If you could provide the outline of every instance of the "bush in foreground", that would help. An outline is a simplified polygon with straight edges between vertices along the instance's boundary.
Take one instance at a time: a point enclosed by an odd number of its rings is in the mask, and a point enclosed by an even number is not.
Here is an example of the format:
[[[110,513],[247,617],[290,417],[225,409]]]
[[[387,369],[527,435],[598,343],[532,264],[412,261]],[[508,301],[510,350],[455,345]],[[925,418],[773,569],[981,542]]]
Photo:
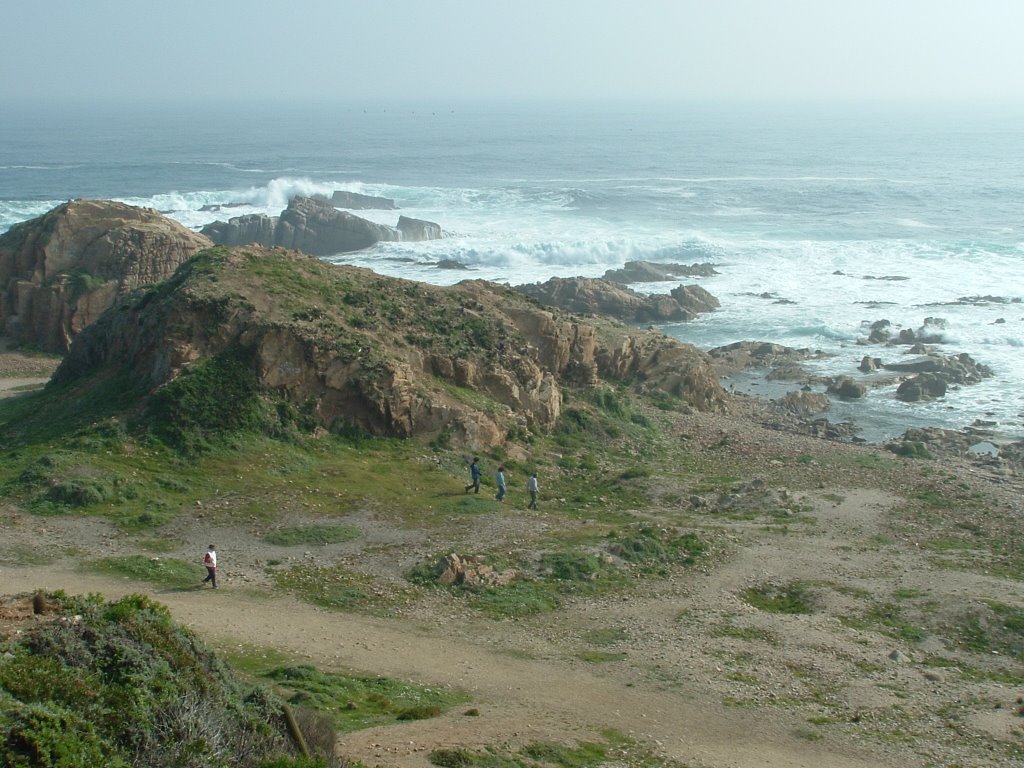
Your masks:
[[[187,629],[175,625],[165,607],[137,594],[109,604],[97,597],[79,598],[59,594],[37,597],[33,620],[18,621],[17,632],[0,637],[0,765],[16,768],[68,768],[86,765],[197,768],[329,765],[326,758],[295,761],[295,749],[286,729],[283,702],[262,689],[243,686],[214,654],[203,647]]]

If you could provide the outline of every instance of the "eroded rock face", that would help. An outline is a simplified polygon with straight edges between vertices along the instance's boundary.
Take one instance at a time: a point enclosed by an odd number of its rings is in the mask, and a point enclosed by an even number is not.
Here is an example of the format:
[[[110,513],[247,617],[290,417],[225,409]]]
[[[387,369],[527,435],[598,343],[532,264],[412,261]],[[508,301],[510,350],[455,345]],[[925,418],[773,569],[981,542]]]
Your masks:
[[[16,225],[0,237],[0,332],[51,352],[66,352],[74,336],[126,292],[164,280],[198,251],[213,244],[206,238],[152,210],[111,201],[75,200],[59,206],[41,217]]]
[[[381,242],[400,241],[418,241],[442,238],[443,234],[439,224],[401,216],[397,227],[377,224],[345,211],[338,210],[330,201],[305,197],[294,197],[279,217],[250,215],[231,218],[228,222],[216,221],[204,227],[201,232],[217,244],[231,246],[254,244],[269,247],[275,246],[298,250],[311,255],[322,256],[362,250]]]
[[[448,431],[456,441],[479,450],[502,443],[511,428],[544,431],[560,417],[564,388],[594,386],[603,382],[633,384],[645,391],[679,397],[701,410],[724,409],[725,398],[705,353],[655,332],[631,332],[623,326],[581,322],[533,304],[511,289],[482,281],[468,281],[446,288],[379,276],[367,270],[329,265],[295,252],[247,247],[206,251],[147,296],[132,296],[79,336],[54,379],[66,382],[112,365],[127,369],[152,391],[206,358],[241,350],[261,384],[310,412],[319,425],[330,430],[354,427],[376,435],[407,436]]]

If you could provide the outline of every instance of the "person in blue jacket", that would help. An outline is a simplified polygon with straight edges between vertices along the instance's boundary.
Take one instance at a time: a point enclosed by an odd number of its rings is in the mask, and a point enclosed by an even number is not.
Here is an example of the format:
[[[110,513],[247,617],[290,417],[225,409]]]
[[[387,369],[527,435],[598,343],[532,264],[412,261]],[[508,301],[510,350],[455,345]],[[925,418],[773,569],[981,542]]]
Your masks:
[[[478,457],[474,457],[470,465],[471,479],[471,483],[465,487],[465,492],[468,493],[472,488],[475,493],[479,493],[481,476],[481,470]]]

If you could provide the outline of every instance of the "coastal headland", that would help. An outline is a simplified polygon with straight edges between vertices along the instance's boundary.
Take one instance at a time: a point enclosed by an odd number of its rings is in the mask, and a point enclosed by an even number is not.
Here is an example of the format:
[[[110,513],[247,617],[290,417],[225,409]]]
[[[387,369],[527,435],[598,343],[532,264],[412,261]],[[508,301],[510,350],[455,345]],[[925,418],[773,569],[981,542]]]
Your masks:
[[[2,591],[151,596],[249,679],[334,717],[339,759],[368,766],[521,765],[839,766],[920,765],[1003,766],[1024,760],[1024,557],[1021,542],[1022,451],[1010,444],[991,454],[970,453],[950,435],[916,433],[885,445],[852,443],[809,409],[730,393],[719,384],[719,359],[659,333],[596,315],[555,309],[506,286],[472,280],[445,289],[336,266],[282,247],[204,245],[158,280],[112,292],[109,308],[85,325],[46,323],[45,328],[72,328],[68,349],[45,354],[17,346],[0,351],[0,378],[10,395],[0,401],[0,514]],[[332,699],[331,687],[358,676],[377,676],[447,694],[435,712],[352,725],[369,704],[351,694]],[[33,284],[32,296],[61,283],[63,308],[99,287],[82,276]],[[218,591],[201,588],[201,554],[214,541],[220,554]],[[0,644],[37,619],[0,615]],[[485,466],[481,493],[466,493],[472,456]],[[503,503],[494,499],[494,472],[503,464],[511,490]],[[538,472],[540,509],[527,509],[526,480]],[[333,682],[314,693],[299,681],[312,670]]]

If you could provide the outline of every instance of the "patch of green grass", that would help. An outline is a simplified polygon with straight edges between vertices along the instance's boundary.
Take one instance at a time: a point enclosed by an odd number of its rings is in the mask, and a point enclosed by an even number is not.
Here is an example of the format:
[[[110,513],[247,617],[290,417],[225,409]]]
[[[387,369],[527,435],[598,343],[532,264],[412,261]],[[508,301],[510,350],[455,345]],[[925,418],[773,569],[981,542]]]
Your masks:
[[[604,742],[579,742],[575,746],[550,742],[537,742],[529,744],[516,751],[507,745],[493,746],[474,750],[462,748],[434,750],[428,757],[429,763],[440,768],[538,768],[543,765],[552,768],[600,768],[604,766],[628,766],[632,768],[685,768],[681,764],[653,753],[647,748],[615,731],[604,731]]]
[[[470,605],[488,615],[499,618],[513,618],[534,615],[554,610],[560,606],[560,601],[557,588],[549,582],[522,579],[514,581],[504,587],[488,587],[470,594]]]
[[[629,634],[624,628],[618,627],[609,627],[589,631],[583,635],[584,641],[593,646],[612,646],[627,642],[629,638]]]
[[[435,717],[456,706],[462,705],[470,700],[465,692],[420,686],[393,679],[322,671],[308,665],[277,667],[261,674],[262,678],[273,681],[292,705],[314,708],[330,717],[338,731],[346,733],[405,720],[425,719]]]
[[[0,548],[0,563],[13,566],[40,566],[52,563],[56,559],[52,550],[26,545],[7,545]]]
[[[360,534],[360,529],[350,525],[308,525],[302,526],[281,528],[268,532],[264,537],[264,541],[270,544],[281,546],[289,546],[343,543],[357,538]]]
[[[264,675],[273,669],[290,665],[295,661],[286,654],[276,648],[260,646],[245,643],[222,646],[219,649],[219,655],[235,670],[253,677]]]
[[[665,574],[670,565],[691,565],[706,552],[706,544],[694,533],[679,533],[675,531],[646,526],[631,531],[615,532],[610,536],[608,548],[611,553],[644,571]]]
[[[843,624],[855,629],[862,630],[875,631],[896,639],[912,643],[921,643],[927,638],[929,633],[927,628],[913,621],[907,617],[905,608],[897,603],[887,602],[875,602],[860,616],[845,616],[841,618]]]
[[[903,600],[909,600],[927,596],[927,592],[913,588],[899,588],[893,591],[892,595],[894,599]]]
[[[929,451],[925,443],[919,441],[905,440],[900,441],[902,442],[891,444],[888,449],[895,454],[905,458],[934,460],[935,456]]]
[[[153,553],[164,554],[177,550],[181,546],[180,542],[175,541],[167,538],[149,538],[139,540],[136,542],[139,547]]]
[[[722,623],[714,626],[710,632],[711,636],[733,638],[746,641],[757,641],[772,645],[777,645],[779,641],[777,635],[772,631],[758,627],[740,626],[730,623]]]
[[[949,628],[952,643],[958,647],[980,654],[996,654],[1024,661],[1024,610],[995,601],[986,601],[984,608],[966,611],[959,615],[955,624]]]
[[[626,653],[620,652],[613,652],[590,650],[583,650],[576,653],[577,658],[589,663],[605,663],[618,661],[622,661],[627,657]]]
[[[815,612],[813,593],[806,583],[797,581],[782,585],[770,584],[749,587],[743,592],[744,599],[754,607],[767,612],[785,614],[810,614]]]
[[[272,571],[271,575],[277,587],[292,593],[309,603],[334,610],[350,611],[382,608],[389,604],[395,595],[379,588],[371,577],[356,573],[342,566],[316,566],[305,564]]]
[[[84,567],[88,570],[103,574],[121,576],[135,580],[147,582],[170,588],[183,588],[199,585],[202,576],[205,572],[199,565],[172,558],[147,557],[139,555],[105,558],[85,563]]]

